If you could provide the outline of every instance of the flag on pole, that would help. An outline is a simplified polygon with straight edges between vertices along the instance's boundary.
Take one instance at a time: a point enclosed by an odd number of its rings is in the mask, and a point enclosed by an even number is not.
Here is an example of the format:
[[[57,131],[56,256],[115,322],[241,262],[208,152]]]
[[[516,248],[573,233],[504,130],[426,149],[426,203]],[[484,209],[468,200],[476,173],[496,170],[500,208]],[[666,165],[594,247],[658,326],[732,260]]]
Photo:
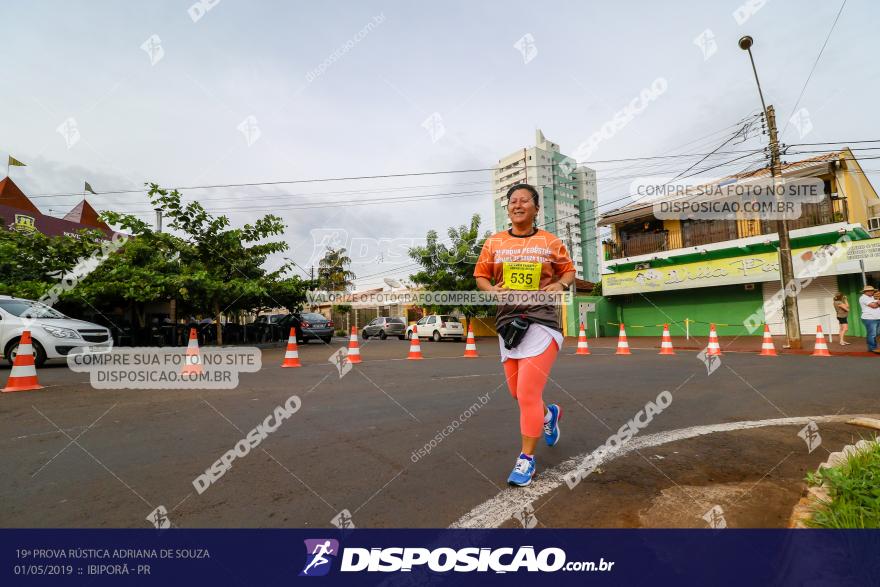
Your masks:
[[[86,181],[84,185],[84,190],[95,195],[97,195],[96,193],[87,181]]]
[[[25,166],[27,165],[14,158],[12,156],[8,156],[8,166]]]

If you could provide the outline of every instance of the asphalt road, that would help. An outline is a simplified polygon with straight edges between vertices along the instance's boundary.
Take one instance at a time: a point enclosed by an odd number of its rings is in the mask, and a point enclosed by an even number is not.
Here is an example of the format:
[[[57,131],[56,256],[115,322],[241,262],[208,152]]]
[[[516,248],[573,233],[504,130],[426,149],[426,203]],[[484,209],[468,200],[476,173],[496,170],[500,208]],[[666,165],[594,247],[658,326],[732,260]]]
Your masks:
[[[504,485],[519,450],[518,411],[506,388],[495,340],[479,339],[480,359],[462,359],[463,343],[421,343],[426,361],[406,361],[407,341],[361,341],[363,363],[341,377],[327,357],[346,342],[338,338],[331,347],[314,343],[300,347],[302,369],[280,369],[283,349],[263,350],[263,369],[242,376],[238,389],[187,391],[94,390],[85,374],[70,372],[65,365],[45,366],[38,373],[45,390],[0,394],[0,521],[3,527],[150,527],[145,518],[158,506],[164,506],[172,523],[180,527],[328,527],[340,511],[348,510],[355,527],[445,527],[465,519],[504,525],[519,524],[508,514],[472,518],[472,510],[502,495],[517,503],[522,495]],[[562,440],[555,449],[539,446],[535,500],[529,500],[541,526],[706,526],[700,515],[715,504],[725,505],[730,526],[781,526],[803,487],[802,477],[844,444],[870,431],[840,423],[819,423],[822,444],[810,452],[794,425],[715,433],[646,448],[608,463],[572,490],[546,484],[568,460],[593,450],[665,389],[674,401],[635,437],[694,427],[742,421],[880,412],[876,382],[880,361],[873,358],[788,356],[772,358],[728,352],[711,376],[694,351],[659,357],[654,350],[638,350],[628,357],[614,356],[611,349],[594,349],[591,357],[574,356],[574,345],[568,342],[552,371],[544,399],[563,405]],[[293,394],[301,398],[301,408],[200,495],[191,482]],[[455,430],[430,447],[429,441],[455,421]],[[10,370],[0,369],[4,382]]]

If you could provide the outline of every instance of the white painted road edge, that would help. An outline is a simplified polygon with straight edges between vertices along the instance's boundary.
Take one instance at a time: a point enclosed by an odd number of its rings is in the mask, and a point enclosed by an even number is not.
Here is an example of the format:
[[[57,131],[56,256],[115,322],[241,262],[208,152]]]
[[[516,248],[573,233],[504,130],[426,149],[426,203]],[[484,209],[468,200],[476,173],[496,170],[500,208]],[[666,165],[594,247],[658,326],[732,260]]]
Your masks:
[[[552,468],[541,472],[540,477],[526,487],[505,489],[492,498],[479,505],[453,523],[449,528],[495,528],[511,518],[514,512],[519,512],[539,498],[565,484],[565,476],[578,468],[590,453],[584,453],[567,460]],[[654,447],[672,442],[720,432],[727,432],[773,426],[803,426],[812,421],[816,423],[845,422],[853,418],[869,416],[866,413],[853,415],[836,415],[782,418],[754,421],[744,421],[711,425],[697,426],[634,437],[613,454],[607,454],[595,461],[599,466],[634,451]]]

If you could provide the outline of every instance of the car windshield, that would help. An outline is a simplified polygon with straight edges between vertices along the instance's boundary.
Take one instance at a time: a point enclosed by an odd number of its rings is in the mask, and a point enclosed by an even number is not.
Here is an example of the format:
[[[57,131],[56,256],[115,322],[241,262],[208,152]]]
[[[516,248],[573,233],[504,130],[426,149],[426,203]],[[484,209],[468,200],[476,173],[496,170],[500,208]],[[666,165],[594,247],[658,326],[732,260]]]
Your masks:
[[[316,313],[302,313],[302,318],[309,321],[322,321],[327,319],[323,315]]]
[[[398,318],[388,318],[387,321],[389,323],[402,324],[404,323],[402,319]]]
[[[440,316],[441,320],[445,322],[449,322],[458,323],[459,321],[457,317],[453,316]]]
[[[66,316],[48,306],[34,301],[18,299],[7,299],[5,300],[0,300],[0,308],[13,315],[19,317],[58,319],[66,318]]]

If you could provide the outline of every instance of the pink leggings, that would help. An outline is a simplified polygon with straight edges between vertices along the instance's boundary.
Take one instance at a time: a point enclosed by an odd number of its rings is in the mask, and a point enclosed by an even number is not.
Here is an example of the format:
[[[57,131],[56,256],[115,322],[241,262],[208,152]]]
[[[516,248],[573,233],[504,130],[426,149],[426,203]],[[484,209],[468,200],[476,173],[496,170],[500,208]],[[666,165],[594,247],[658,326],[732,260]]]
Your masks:
[[[542,394],[559,349],[554,339],[541,355],[522,359],[507,359],[503,364],[508,386],[512,395],[518,402],[520,410],[520,419],[521,435],[533,438],[542,437],[544,414]]]

